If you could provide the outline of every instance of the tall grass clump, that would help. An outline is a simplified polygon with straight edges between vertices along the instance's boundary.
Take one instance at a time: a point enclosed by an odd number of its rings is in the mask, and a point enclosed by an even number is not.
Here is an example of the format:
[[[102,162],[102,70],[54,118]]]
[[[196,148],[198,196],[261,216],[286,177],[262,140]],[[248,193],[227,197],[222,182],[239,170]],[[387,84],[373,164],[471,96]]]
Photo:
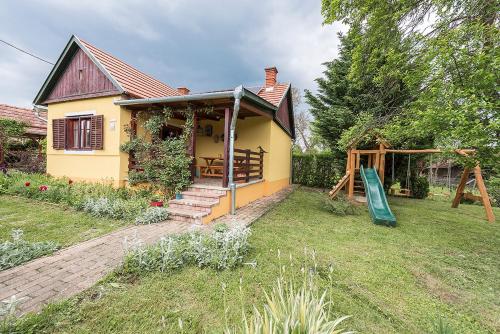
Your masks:
[[[335,215],[341,216],[352,215],[356,215],[360,213],[360,207],[355,204],[351,201],[343,194],[339,193],[336,197],[332,198],[329,197],[325,199],[324,204],[324,208],[329,212]]]
[[[248,239],[250,232],[249,228],[237,227],[231,229],[224,227],[220,227],[209,233],[193,232],[177,235],[168,236],[161,238],[159,242],[153,245],[145,246],[135,240],[125,242],[126,255],[123,267],[125,273],[130,273],[139,274],[147,272],[170,272],[188,265],[195,265],[201,267],[208,267],[218,270],[231,269],[242,263],[244,255],[248,252]]]
[[[32,243],[23,239],[23,230],[12,230],[12,241],[7,241],[0,243],[0,270],[4,270],[29,261],[36,258],[53,253],[55,251],[60,247],[57,244],[51,241],[39,242]]]
[[[247,317],[243,304],[242,280],[240,280],[240,291],[242,303],[242,324],[236,329],[231,328],[226,322],[226,334],[236,333],[253,334],[271,334],[294,333],[322,334],[351,333],[339,328],[340,324],[350,316],[334,317],[332,310],[332,298],[331,287],[333,283],[333,266],[329,266],[329,274],[330,288],[321,292],[316,281],[320,279],[314,250],[312,254],[313,264],[305,263],[301,270],[303,274],[298,284],[295,283],[296,279],[292,274],[292,270],[288,271],[285,265],[281,264],[280,253],[278,249],[278,256],[280,260],[280,275],[272,289],[268,294],[265,290],[265,303],[261,307],[254,305],[251,316]],[[290,255],[290,269],[293,265],[293,260]]]

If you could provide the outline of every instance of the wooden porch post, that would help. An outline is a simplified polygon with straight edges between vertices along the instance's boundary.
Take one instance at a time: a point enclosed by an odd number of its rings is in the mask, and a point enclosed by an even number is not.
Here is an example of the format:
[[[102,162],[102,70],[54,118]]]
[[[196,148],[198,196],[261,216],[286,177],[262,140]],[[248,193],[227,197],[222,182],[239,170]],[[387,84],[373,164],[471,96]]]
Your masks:
[[[224,125],[224,141],[223,164],[223,187],[228,187],[229,162],[229,141],[230,127],[232,115],[232,109],[228,108],[225,108]]]

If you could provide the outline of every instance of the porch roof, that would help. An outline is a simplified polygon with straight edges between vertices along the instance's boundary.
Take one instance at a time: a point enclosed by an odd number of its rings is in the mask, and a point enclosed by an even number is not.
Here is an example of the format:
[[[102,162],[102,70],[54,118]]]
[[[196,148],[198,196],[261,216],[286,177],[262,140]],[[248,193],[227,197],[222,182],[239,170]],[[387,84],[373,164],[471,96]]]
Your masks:
[[[175,109],[186,108],[189,104],[198,107],[207,107],[212,108],[216,116],[223,117],[225,108],[233,108],[235,90],[222,90],[216,91],[176,96],[168,96],[153,98],[132,99],[118,100],[114,102],[117,105],[123,106],[133,110],[143,110],[149,108],[156,108],[169,107]],[[264,116],[273,118],[278,107],[266,100],[247,88],[243,87],[243,95],[241,99],[239,117]]]

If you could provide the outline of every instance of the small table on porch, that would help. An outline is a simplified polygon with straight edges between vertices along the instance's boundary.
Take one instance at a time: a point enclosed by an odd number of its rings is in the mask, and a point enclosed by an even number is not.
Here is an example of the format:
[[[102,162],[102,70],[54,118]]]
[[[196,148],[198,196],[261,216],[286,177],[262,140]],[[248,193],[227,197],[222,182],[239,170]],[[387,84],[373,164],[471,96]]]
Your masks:
[[[223,165],[224,159],[219,157],[199,157],[205,160],[206,165],[200,165],[200,172],[201,176],[210,177],[218,177],[223,178],[223,170],[224,166]],[[234,162],[234,167],[235,173],[241,169],[241,165],[244,160],[244,157],[235,157]]]

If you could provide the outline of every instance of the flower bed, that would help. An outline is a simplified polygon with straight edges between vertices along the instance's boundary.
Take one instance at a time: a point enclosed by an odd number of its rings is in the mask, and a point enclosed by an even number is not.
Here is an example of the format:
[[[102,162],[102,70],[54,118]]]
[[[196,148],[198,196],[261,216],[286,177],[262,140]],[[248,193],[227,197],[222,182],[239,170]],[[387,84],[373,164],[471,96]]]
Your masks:
[[[15,195],[69,206],[81,211],[85,211],[96,217],[107,217],[115,219],[121,219],[129,221],[133,221],[138,217],[143,217],[149,205],[150,199],[153,195],[150,190],[136,190],[124,188],[115,188],[110,185],[78,182],[74,182],[70,179],[64,178],[57,179],[43,174],[31,174],[19,172],[10,172],[9,175],[0,175],[0,194]],[[166,212],[161,216],[166,218]]]

